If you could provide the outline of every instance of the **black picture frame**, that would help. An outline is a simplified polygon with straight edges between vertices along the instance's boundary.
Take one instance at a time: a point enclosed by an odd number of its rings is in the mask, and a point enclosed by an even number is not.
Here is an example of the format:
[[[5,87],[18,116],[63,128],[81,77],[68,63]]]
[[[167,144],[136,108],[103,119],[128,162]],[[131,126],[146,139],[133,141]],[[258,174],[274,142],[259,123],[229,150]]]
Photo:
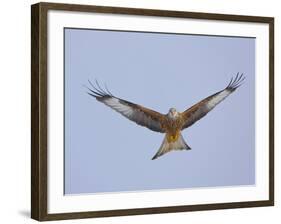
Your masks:
[[[32,30],[31,35],[32,42],[31,47],[31,57],[32,61],[31,68],[31,107],[32,125],[31,134],[32,132],[31,163],[31,217],[39,221],[101,217],[133,215],[162,213],[181,212],[204,210],[210,210],[232,208],[270,206],[274,206],[274,18],[270,17],[247,16],[188,12],[130,8],[110,7],[83,5],[48,3],[39,3],[31,6],[31,26]],[[174,206],[151,208],[136,208],[117,210],[77,212],[72,213],[48,214],[47,179],[48,149],[47,134],[48,120],[47,114],[48,108],[47,89],[47,82],[48,78],[47,73],[47,24],[48,26],[47,13],[50,10],[58,10],[84,12],[92,12],[116,14],[138,15],[145,16],[154,16],[172,18],[189,18],[209,20],[237,21],[242,22],[264,23],[269,25],[269,86],[269,140],[269,200],[259,201],[248,201],[228,203],[205,204],[199,205]]]

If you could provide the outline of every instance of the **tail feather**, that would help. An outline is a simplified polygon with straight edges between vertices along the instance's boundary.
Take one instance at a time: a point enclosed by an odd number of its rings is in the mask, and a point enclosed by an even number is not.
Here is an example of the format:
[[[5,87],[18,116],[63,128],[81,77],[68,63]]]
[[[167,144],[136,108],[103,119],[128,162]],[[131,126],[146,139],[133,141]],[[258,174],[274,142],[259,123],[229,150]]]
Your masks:
[[[167,134],[165,137],[159,149],[155,155],[153,156],[152,160],[153,160],[173,150],[189,150],[191,149],[187,144],[183,138],[181,134],[180,135],[177,141],[169,143],[167,139]]]

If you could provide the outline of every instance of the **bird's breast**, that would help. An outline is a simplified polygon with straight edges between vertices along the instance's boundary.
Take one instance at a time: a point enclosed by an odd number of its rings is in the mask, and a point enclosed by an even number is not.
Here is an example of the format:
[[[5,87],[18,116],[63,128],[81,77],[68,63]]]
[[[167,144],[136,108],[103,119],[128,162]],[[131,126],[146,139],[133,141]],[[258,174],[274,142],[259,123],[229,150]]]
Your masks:
[[[179,128],[181,124],[180,119],[168,119],[167,124],[168,129],[172,129],[171,130],[175,129],[179,129]]]
[[[175,138],[176,140],[179,132],[180,132],[181,128],[181,123],[179,119],[168,119],[165,123],[165,128],[166,132],[169,136],[173,136],[171,138]],[[172,142],[173,139],[171,139]]]

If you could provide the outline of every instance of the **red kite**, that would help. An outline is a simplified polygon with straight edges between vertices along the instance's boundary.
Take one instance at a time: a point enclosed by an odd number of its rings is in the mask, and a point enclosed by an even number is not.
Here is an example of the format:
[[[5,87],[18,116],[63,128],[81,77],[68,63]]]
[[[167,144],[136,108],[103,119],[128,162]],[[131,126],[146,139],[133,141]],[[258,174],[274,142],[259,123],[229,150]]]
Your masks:
[[[158,151],[151,160],[153,160],[172,150],[189,150],[191,149],[186,143],[181,134],[182,130],[189,127],[202,118],[216,106],[240,86],[245,78],[242,74],[237,73],[236,77],[230,81],[226,88],[204,99],[183,112],[178,112],[175,108],[171,108],[167,114],[163,114],[134,103],[116,97],[105,87],[106,90],[103,90],[98,83],[96,87],[89,81],[89,82],[93,89],[88,88],[88,94],[96,98],[98,101],[103,103],[119,113],[130,120],[155,132],[165,133],[165,137]]]

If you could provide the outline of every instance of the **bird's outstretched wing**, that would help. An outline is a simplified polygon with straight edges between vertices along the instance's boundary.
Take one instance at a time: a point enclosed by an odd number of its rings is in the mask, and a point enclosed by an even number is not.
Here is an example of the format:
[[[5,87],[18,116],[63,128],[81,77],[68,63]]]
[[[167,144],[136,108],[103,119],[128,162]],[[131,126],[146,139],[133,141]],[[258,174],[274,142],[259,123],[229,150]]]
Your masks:
[[[218,104],[222,101],[239,87],[243,82],[245,78],[242,72],[242,74],[237,73],[236,77],[234,79],[232,78],[228,85],[225,89],[214,94],[204,99],[183,112],[182,115],[184,125],[183,125],[182,129],[189,127],[206,115],[209,112]]]
[[[98,82],[96,80],[96,87],[89,81],[91,88],[86,87],[89,91],[88,94],[96,98],[98,101],[103,103],[119,113],[130,120],[153,131],[164,133],[166,131],[162,127],[161,122],[165,121],[165,116],[162,114],[153,110],[149,109],[137,104],[121,99],[116,97],[108,90],[105,85],[105,90],[101,88]]]

